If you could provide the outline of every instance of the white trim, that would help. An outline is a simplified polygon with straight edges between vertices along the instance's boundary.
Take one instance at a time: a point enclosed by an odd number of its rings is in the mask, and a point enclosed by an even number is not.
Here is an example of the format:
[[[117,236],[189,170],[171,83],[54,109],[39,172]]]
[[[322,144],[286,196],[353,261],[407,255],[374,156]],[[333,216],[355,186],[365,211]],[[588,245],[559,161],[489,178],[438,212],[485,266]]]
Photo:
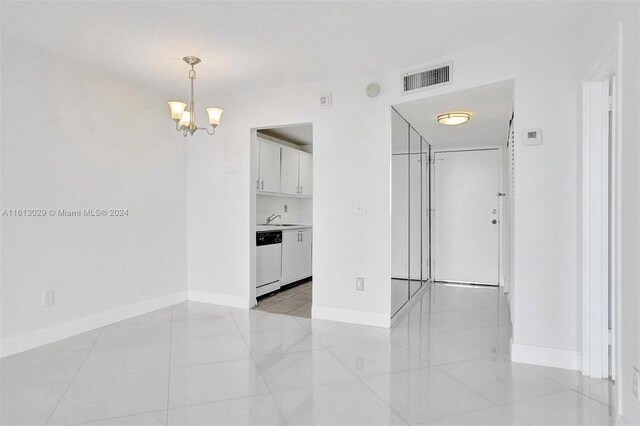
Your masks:
[[[149,300],[83,318],[33,332],[3,340],[2,351],[2,357],[8,356],[67,338],[92,330],[156,310],[164,308],[187,300],[187,291],[184,290]]]
[[[582,356],[581,374],[596,378],[609,377],[608,344],[609,314],[608,310],[609,270],[609,150],[609,77],[603,80],[583,82],[583,112],[582,213],[582,291],[583,299]]]
[[[494,150],[499,150],[503,147],[499,143],[494,145],[481,145],[477,146],[447,147],[442,146],[436,147],[432,146],[431,151],[432,154],[446,152],[471,151]]]
[[[390,328],[391,320],[389,313],[385,313],[362,311],[329,307],[313,305],[312,308],[312,318],[326,320],[349,323],[374,326],[386,328]]]
[[[581,373],[592,377],[601,378],[611,376],[615,381],[617,366],[620,362],[617,347],[619,341],[620,300],[616,285],[620,275],[620,166],[620,140],[619,131],[621,115],[619,111],[621,91],[619,80],[621,53],[621,26],[620,22],[617,37],[612,37],[607,43],[609,47],[586,76],[583,86],[582,205],[582,238],[581,242],[582,258],[582,351]],[[612,136],[609,142],[609,82],[610,78],[612,86],[613,111]],[[612,333],[611,358],[609,358],[609,326]]]
[[[578,370],[581,365],[581,352],[572,350],[545,347],[513,343],[511,349],[511,357],[513,362],[532,364],[567,369]]]
[[[249,309],[255,306],[255,298],[253,303],[251,303],[251,297],[230,295],[196,290],[188,290],[188,300],[212,304],[227,306],[245,309]]]

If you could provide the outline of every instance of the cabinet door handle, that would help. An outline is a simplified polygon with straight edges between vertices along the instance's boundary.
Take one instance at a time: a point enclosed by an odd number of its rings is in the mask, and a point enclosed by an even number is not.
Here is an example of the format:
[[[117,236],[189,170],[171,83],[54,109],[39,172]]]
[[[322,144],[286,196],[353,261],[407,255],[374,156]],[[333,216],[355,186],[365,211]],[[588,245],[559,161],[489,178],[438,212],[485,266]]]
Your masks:
[[[300,186],[300,192],[298,193],[303,194],[303,188],[304,187]]]
[[[261,183],[261,189],[264,190],[264,180],[262,180]]]
[[[303,234],[301,231],[300,236],[300,240],[302,243],[303,239]]]

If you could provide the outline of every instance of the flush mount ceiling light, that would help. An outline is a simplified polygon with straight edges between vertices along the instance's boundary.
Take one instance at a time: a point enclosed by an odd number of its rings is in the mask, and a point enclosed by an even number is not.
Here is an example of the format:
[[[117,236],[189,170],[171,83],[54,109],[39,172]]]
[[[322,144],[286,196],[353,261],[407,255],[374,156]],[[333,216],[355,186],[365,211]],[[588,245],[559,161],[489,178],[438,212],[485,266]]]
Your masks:
[[[471,114],[464,112],[450,112],[448,113],[441,114],[437,116],[437,119],[440,124],[447,125],[458,125],[467,122],[470,118]]]
[[[187,56],[182,59],[192,68],[189,72],[189,78],[191,81],[190,101],[188,107],[186,103],[179,101],[169,101],[168,104],[170,108],[172,118],[176,124],[176,130],[181,131],[186,138],[187,134],[192,135],[198,130],[205,130],[209,135],[213,135],[217,126],[219,125],[223,109],[215,107],[206,108],[212,129],[211,133],[206,127],[198,127],[195,122],[194,103],[194,81],[196,77],[195,65],[201,62],[201,59],[193,56]]]

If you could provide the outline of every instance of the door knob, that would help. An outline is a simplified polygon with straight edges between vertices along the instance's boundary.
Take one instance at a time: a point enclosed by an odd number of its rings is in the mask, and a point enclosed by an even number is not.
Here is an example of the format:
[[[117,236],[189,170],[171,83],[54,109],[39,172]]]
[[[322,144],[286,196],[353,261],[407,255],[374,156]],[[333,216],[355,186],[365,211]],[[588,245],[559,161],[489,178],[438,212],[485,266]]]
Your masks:
[[[492,222],[492,224],[497,224],[497,220],[495,219],[493,219]]]

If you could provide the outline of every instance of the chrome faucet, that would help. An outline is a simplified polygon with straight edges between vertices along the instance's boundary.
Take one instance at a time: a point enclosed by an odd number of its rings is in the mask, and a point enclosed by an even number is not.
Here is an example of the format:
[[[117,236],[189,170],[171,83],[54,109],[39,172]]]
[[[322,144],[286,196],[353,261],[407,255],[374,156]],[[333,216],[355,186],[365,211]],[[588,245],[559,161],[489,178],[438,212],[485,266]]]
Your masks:
[[[266,223],[267,225],[269,224],[277,218],[281,218],[281,215],[273,214],[266,219]]]

